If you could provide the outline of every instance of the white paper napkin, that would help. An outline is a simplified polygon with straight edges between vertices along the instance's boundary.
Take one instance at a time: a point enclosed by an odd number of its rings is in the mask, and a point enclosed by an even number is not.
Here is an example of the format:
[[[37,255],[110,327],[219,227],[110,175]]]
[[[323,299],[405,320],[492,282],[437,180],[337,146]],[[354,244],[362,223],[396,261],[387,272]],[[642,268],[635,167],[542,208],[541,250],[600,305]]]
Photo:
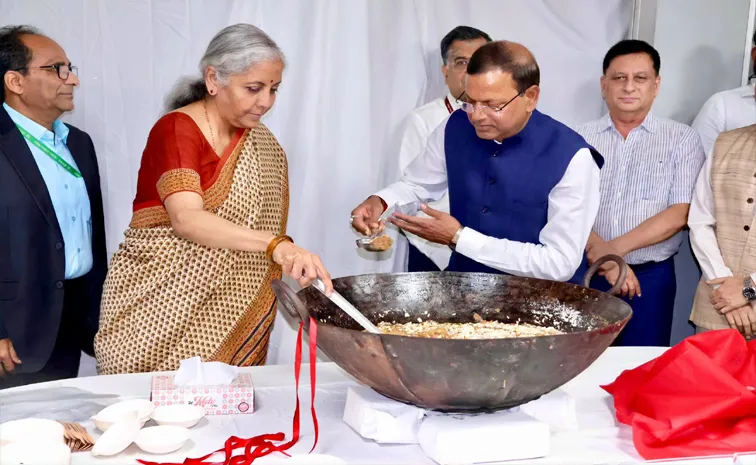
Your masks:
[[[387,444],[416,444],[418,431],[425,414],[424,410],[389,399],[381,395],[369,388],[360,386],[348,388],[346,403],[343,420],[348,425],[364,438]]]
[[[188,386],[208,386],[227,385],[232,383],[238,375],[239,371],[237,367],[218,362],[203,362],[199,356],[180,361],[180,366],[174,378],[174,384],[181,387]]]
[[[364,438],[373,440],[378,443],[415,444],[419,442],[417,436],[421,423],[430,416],[439,415],[435,412],[431,412],[398,402],[381,395],[367,387],[362,386],[348,388],[343,420]],[[555,433],[577,431],[581,426],[589,428],[597,426],[588,422],[584,425],[578,420],[576,400],[563,391],[558,389],[524,405],[507,410],[511,413],[520,412],[548,425],[550,430]]]
[[[558,389],[540,397],[540,398],[520,406],[520,410],[540,421],[547,423],[553,432],[564,432],[577,431],[579,428],[576,404],[575,400],[563,391]]]

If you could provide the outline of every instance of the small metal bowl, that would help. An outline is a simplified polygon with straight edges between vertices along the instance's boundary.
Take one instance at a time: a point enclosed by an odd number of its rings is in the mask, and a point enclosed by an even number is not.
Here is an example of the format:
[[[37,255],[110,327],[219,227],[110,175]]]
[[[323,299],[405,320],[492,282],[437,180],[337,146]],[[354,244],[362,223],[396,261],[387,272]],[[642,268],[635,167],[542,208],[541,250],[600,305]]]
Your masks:
[[[393,246],[393,239],[390,246],[386,249],[380,248],[374,246],[374,241],[384,236],[380,235],[372,238],[365,238],[357,239],[356,242],[357,247],[370,252],[384,252],[390,250]]]
[[[421,201],[414,201],[401,205],[397,204],[390,208],[389,208],[379,217],[378,222],[387,220],[392,213],[399,212],[409,216],[417,215],[420,210]],[[371,252],[383,252],[391,250],[394,244],[393,238],[389,247],[385,249],[376,247],[374,246],[373,242],[385,235],[385,230],[382,232],[369,237],[364,237],[356,240],[356,244],[358,248]]]

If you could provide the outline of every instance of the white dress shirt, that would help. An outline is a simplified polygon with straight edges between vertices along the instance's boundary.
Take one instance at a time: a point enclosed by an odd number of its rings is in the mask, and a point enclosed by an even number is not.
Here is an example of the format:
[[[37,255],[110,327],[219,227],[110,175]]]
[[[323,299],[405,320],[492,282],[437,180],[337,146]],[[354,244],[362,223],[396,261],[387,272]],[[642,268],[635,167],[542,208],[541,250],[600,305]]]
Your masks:
[[[456,245],[457,252],[489,267],[514,275],[561,281],[567,281],[572,277],[583,259],[585,246],[597,214],[599,202],[600,171],[588,149],[581,149],[575,154],[562,178],[550,192],[548,200],[547,223],[541,231],[539,237],[540,245],[487,236],[470,228],[464,228]],[[375,194],[381,198],[389,205],[420,200],[435,200],[441,198],[448,190],[444,142],[447,119],[433,131],[428,141],[425,151],[409,165],[400,181]]]
[[[730,277],[734,275],[726,265],[719,248],[716,236],[716,219],[714,215],[714,201],[711,180],[712,162],[713,154],[710,153],[707,157],[705,164],[698,178],[690,208],[688,221],[691,246],[702,270],[704,277],[707,281],[712,279]],[[750,275],[756,283],[756,272]]]
[[[664,211],[673,205],[690,203],[696,181],[706,156],[700,138],[689,126],[670,120],[656,117],[649,112],[643,122],[631,131],[626,139],[618,132],[609,114],[600,119],[575,128],[590,144],[604,156],[605,164],[601,172],[601,200],[594,230],[606,242],[626,234],[650,218]],[[677,253],[682,241],[682,235],[678,233],[665,241],[631,252],[625,256],[626,263],[635,265],[651,262],[662,262]]]
[[[721,133],[756,124],[756,99],[754,95],[754,84],[717,93],[710,97],[700,110],[692,125],[693,129],[697,131],[702,139],[705,151],[709,153],[712,149],[716,140]]]
[[[436,99],[416,109],[409,114],[405,122],[405,126],[399,154],[399,171],[397,179],[401,179],[407,168],[425,149],[429,137],[433,130],[441,124],[451,113],[446,103],[448,101],[452,111],[457,110],[459,106],[455,98],[449,93],[444,97]],[[411,233],[405,232],[408,241],[435,263],[441,270],[445,269],[448,265],[451,254],[451,250],[446,246],[430,242]],[[430,203],[430,207],[449,214],[449,204],[448,195],[444,194],[438,201]],[[418,212],[417,217],[428,217],[424,213]],[[406,262],[402,270],[407,270]]]

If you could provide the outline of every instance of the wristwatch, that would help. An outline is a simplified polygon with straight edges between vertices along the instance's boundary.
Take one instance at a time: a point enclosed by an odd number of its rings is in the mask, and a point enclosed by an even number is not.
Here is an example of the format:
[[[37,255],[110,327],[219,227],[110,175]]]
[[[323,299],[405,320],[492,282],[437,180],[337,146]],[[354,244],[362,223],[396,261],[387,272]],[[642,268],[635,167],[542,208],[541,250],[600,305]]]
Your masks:
[[[744,280],[743,296],[750,302],[756,300],[756,289],[752,280],[750,277],[745,277]]]
[[[464,229],[464,227],[460,227],[456,232],[451,241],[449,245],[449,247],[453,250],[455,250],[458,241],[461,234]]]

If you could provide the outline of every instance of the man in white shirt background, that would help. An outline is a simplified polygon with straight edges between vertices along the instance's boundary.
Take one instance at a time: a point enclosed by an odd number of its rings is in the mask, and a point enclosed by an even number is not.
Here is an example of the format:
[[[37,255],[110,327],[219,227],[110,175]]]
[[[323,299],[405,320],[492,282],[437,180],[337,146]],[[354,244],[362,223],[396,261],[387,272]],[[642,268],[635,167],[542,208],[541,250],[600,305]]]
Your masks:
[[[748,339],[756,332],[756,283],[756,250],[753,245],[756,222],[754,218],[756,191],[756,123],[749,126],[724,133],[718,138],[698,178],[689,214],[690,243],[702,270],[702,277],[697,290],[690,319],[696,326],[696,333],[715,329],[736,328]]]
[[[442,64],[442,70],[448,90],[447,94],[428,103],[412,111],[405,120],[404,129],[399,155],[399,179],[403,175],[407,167],[423,152],[431,132],[453,112],[459,108],[458,100],[464,90],[463,81],[471,55],[482,45],[491,41],[490,36],[481,30],[467,26],[457,26],[442,38],[440,45]],[[410,233],[405,233],[410,245],[406,261],[403,254],[397,253],[397,258],[403,262],[396,265],[397,270],[415,272],[444,270],[448,266],[451,250],[445,245],[435,244]],[[430,204],[432,208],[446,213],[450,212],[448,198],[446,194],[440,199]],[[417,216],[427,217],[424,213],[419,212]]]
[[[516,43],[500,41],[484,44],[473,54],[468,65],[461,111],[456,111],[432,132],[424,152],[409,165],[400,181],[373,195],[352,211],[352,227],[364,234],[383,228],[378,219],[389,205],[427,199],[437,200],[449,191],[450,214],[423,205],[422,210],[432,218],[418,218],[395,213],[390,221],[397,226],[435,243],[454,248],[447,271],[502,273],[560,281],[580,282],[587,267],[584,248],[594,222],[599,200],[599,171],[604,160],[583,138],[563,124],[536,110],[540,89],[540,68],[528,48]]]
[[[587,254],[590,263],[607,254],[614,254],[624,257],[630,269],[623,285],[624,297],[633,309],[633,317],[616,340],[615,345],[636,346],[668,346],[670,342],[676,287],[674,260],[682,241],[681,232],[686,225],[693,189],[705,157],[700,137],[687,125],[654,116],[651,110],[661,82],[659,53],[648,43],[636,40],[624,40],[614,45],[605,56],[601,81],[602,94],[609,111],[605,117],[577,128],[578,132],[605,157],[606,164],[601,171],[601,199],[595,225],[588,241]],[[616,282],[618,267],[603,269],[603,276],[595,277],[591,287],[606,291]]]
[[[754,32],[751,54],[753,67],[753,73],[750,77],[750,84],[734,89],[723,91],[711,96],[703,106],[692,124],[693,129],[697,131],[701,137],[707,154],[711,151],[717,138],[721,133],[748,126],[756,123],[756,89],[753,82],[756,77],[756,32]]]

